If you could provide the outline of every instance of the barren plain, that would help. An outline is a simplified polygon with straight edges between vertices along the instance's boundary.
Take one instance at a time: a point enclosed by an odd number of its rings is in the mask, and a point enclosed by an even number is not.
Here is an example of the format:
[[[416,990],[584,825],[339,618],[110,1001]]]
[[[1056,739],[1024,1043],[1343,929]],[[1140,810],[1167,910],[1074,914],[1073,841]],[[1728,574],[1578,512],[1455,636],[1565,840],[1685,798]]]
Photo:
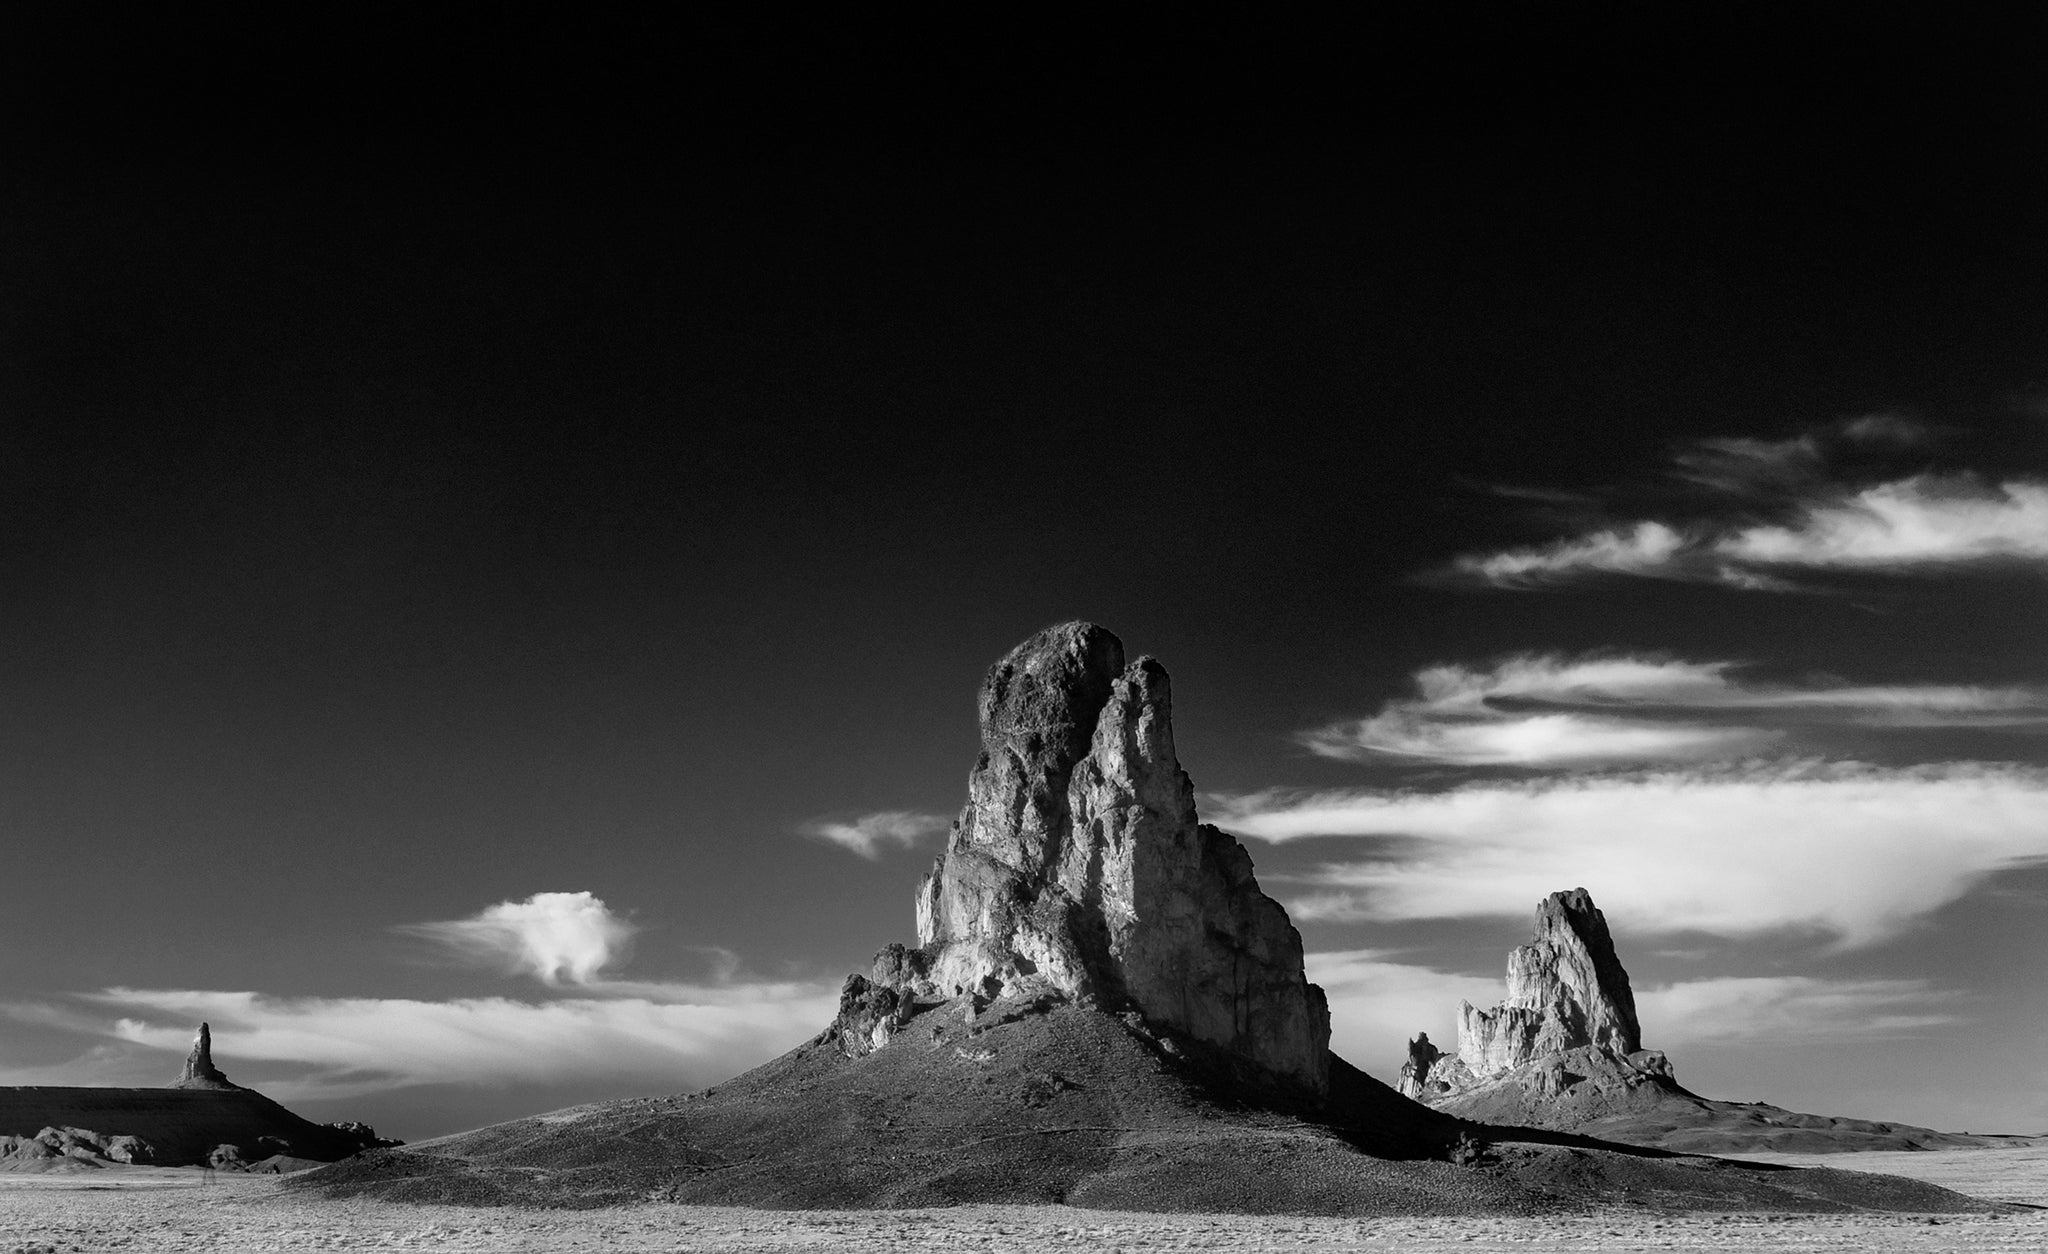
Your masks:
[[[109,1251],[214,1251],[241,1254],[312,1250],[531,1251],[829,1251],[885,1248],[897,1254],[931,1251],[1439,1251],[1639,1251],[1662,1250],[1848,1251],[2048,1250],[2048,1209],[1980,1215],[1662,1215],[1633,1211],[1601,1211],[1546,1219],[1452,1218],[1355,1219],[1108,1212],[1058,1206],[859,1211],[770,1211],[660,1204],[579,1211],[420,1205],[286,1193],[274,1178],[220,1174],[208,1182],[197,1169],[109,1168],[68,1174],[0,1175],[0,1254],[62,1254]],[[2048,1145],[2021,1148],[1831,1155],[1825,1165],[1906,1174],[1989,1199],[2048,1207]],[[1769,1160],[1807,1165],[1800,1156],[1767,1156]]]

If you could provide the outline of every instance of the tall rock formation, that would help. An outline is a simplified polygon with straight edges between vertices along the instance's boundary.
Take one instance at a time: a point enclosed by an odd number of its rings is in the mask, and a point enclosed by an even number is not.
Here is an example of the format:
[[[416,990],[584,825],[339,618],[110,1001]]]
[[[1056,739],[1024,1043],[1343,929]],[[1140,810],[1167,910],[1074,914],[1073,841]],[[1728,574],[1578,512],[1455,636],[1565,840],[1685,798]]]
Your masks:
[[[1478,1077],[1500,1074],[1541,1056],[1589,1046],[1622,1056],[1640,1049],[1640,1031],[1628,977],[1617,958],[1606,920],[1584,888],[1550,894],[1538,905],[1534,939],[1509,953],[1506,1001],[1493,1011],[1481,1011],[1464,1002],[1460,1008],[1459,1055]]]
[[[1282,907],[1259,890],[1248,855],[1232,836],[1197,820],[1191,783],[1174,755],[1168,673],[1149,656],[1126,663],[1121,641],[1099,625],[1075,622],[1046,629],[1015,648],[989,672],[979,693],[982,750],[969,779],[967,802],[916,901],[919,950],[891,946],[878,957],[872,978],[850,978],[837,1031],[856,1052],[885,1042],[925,998],[1053,995],[1110,1009],[1134,1007],[1149,1020],[1214,1044],[1289,1080],[1320,1090],[1327,1084],[1329,1019],[1323,992],[1304,978],[1301,940]]]
[[[210,1025],[202,1022],[195,1037],[193,1046],[185,1062],[181,1076],[169,1087],[183,1089],[235,1090],[240,1087],[230,1082],[212,1060]]]
[[[1443,1054],[1421,1033],[1411,1045],[1401,1073],[1400,1091],[1419,1100],[1435,1102],[1511,1077],[1552,1097],[1582,1080],[1619,1080],[1625,1087],[1636,1076],[1671,1078],[1670,1066],[1660,1051],[1643,1051],[1633,995],[1603,915],[1584,888],[1551,894],[1538,905],[1534,938],[1509,953],[1506,1002],[1490,1011],[1460,1003],[1458,1053]]]

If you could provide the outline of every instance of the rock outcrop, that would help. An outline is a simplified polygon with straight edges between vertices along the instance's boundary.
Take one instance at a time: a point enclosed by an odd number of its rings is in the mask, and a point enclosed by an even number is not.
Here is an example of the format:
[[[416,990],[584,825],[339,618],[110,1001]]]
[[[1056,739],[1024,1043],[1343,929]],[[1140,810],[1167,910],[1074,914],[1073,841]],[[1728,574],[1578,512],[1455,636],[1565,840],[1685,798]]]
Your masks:
[[[1506,1001],[1490,1011],[1460,1004],[1458,1052],[1446,1055],[1421,1033],[1410,1045],[1398,1088],[1406,1095],[1431,1104],[1508,1081],[1534,1102],[1557,1100],[1581,1085],[1592,1085],[1576,1098],[1609,1097],[1649,1081],[1673,1081],[1670,1063],[1660,1051],[1643,1050],[1633,994],[1604,917],[1584,888],[1551,894],[1538,905],[1533,939],[1509,953]]]
[[[150,1165],[158,1161],[155,1149],[146,1140],[130,1135],[105,1135],[86,1128],[66,1127],[43,1127],[33,1135],[0,1135],[0,1171],[18,1172],[48,1170],[62,1166]]]
[[[1510,953],[1507,971],[1508,996],[1503,1005],[1489,1012],[1461,1004],[1458,1055],[1469,1069],[1480,1078],[1504,1073],[1537,1058],[1588,1046],[1622,1057],[1640,1050],[1640,1030],[1628,977],[1617,958],[1606,920],[1584,888],[1552,894],[1538,905],[1534,939]]]
[[[201,1023],[179,1079],[162,1088],[63,1087],[0,1087],[0,1171],[41,1170],[64,1167],[149,1164],[169,1166],[234,1163],[277,1169],[287,1162],[302,1165],[339,1159],[368,1149],[401,1145],[362,1123],[314,1124],[250,1089],[231,1082],[213,1061],[210,1025]]]
[[[232,1090],[240,1087],[229,1081],[212,1061],[210,1024],[201,1022],[180,1076],[170,1087],[181,1089],[199,1089]]]
[[[1804,1114],[1764,1103],[1715,1101],[1681,1087],[1664,1052],[1642,1049],[1633,994],[1602,915],[1583,888],[1551,895],[1538,906],[1535,938],[1510,953],[1506,1003],[1488,1012],[1460,1005],[1458,1051],[1447,1054],[1421,1033],[1409,1044],[1397,1090],[1447,1115],[1483,1123],[1549,1129],[1682,1153],[1815,1152],[1924,1149],[2023,1143],[2027,1140],[1946,1132],[1904,1123]]]
[[[1329,1019],[1323,992],[1304,978],[1301,940],[1282,907],[1259,890],[1248,855],[1232,836],[1197,821],[1192,786],[1174,754],[1168,673],[1149,656],[1126,662],[1119,638],[1093,623],[1068,623],[1044,630],[1014,649],[988,673],[978,697],[982,750],[969,779],[967,802],[916,898],[919,949],[885,948],[870,975],[849,977],[833,1032],[850,1053],[878,1047],[906,1023],[920,999],[1061,999],[1108,1009],[1134,1008],[1154,1024],[1211,1043],[1278,1076],[1320,1091],[1327,1084]]]

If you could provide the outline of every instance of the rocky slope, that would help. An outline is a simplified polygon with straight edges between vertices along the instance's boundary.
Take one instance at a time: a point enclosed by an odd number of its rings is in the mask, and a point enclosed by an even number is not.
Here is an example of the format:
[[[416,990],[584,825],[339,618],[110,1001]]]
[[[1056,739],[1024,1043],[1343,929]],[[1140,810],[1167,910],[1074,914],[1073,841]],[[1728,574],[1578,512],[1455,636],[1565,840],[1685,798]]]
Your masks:
[[[1301,943],[1282,908],[1259,891],[1243,848],[1195,818],[1191,787],[1174,756],[1166,671],[1149,658],[1127,663],[1113,634],[1074,622],[1035,635],[996,665],[980,690],[981,753],[969,778],[969,800],[916,900],[920,945],[885,947],[868,973],[848,977],[834,1023],[783,1057],[705,1092],[576,1108],[357,1158],[306,1174],[299,1188],[412,1201],[595,1205],[655,1199],[775,1207],[848,1207],[1060,1202],[1101,1208],[1351,1214],[1534,1213],[1609,1203],[1660,1208],[1805,1211],[1971,1209],[1971,1200],[1910,1182],[1832,1172],[1792,1172],[1622,1147],[1553,1132],[1480,1127],[1408,1100],[1328,1054],[1324,999],[1302,976]]]
[[[1713,1101],[1682,1088],[1664,1052],[1643,1049],[1631,987],[1603,916],[1584,888],[1552,894],[1538,905],[1533,940],[1509,953],[1506,1002],[1491,1011],[1460,1004],[1458,1050],[1446,1054],[1420,1033],[1411,1044],[1398,1081],[1401,1093],[1461,1118],[1582,1133],[1629,1144],[1698,1153],[1907,1149],[2005,1144],[2001,1138],[1951,1134],[1897,1123],[1799,1114],[1763,1104]]]

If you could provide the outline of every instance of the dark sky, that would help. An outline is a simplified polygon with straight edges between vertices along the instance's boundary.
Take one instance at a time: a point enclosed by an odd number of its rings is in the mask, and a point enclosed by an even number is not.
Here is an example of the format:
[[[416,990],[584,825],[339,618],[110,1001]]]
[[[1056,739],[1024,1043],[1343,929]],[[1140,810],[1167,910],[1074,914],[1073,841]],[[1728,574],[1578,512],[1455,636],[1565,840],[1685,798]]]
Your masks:
[[[1199,787],[1239,800],[1272,789],[1447,789],[1550,778],[1533,759],[1314,752],[1306,735],[1413,696],[1415,671],[1537,654],[1743,662],[1780,687],[1954,685],[2013,693],[2034,719],[1870,730],[1864,713],[1769,728],[1771,761],[2013,765],[2024,804],[2040,766],[2044,551],[2022,510],[1990,555],[1841,561],[1795,591],[1745,591],[1698,568],[1531,589],[1439,578],[1452,562],[1650,518],[1697,529],[1786,525],[1876,484],[2010,505],[2044,474],[2048,267],[2035,23],[1932,9],[1883,23],[1815,8],[1437,6],[1348,28],[1237,26],[1174,14],[791,27],[541,8],[346,5],[313,16],[266,7],[6,16],[0,227],[0,591],[0,947],[0,1072],[32,1084],[163,1074],[196,1006],[213,1014],[223,1066],[330,1118],[358,1112],[413,1137],[591,1095],[701,1085],[801,1038],[681,1040],[589,1080],[368,1062],[266,1034],[340,1006],[392,1029],[467,1006],[514,1042],[548,1009],[657,1016],[725,997],[798,1005],[910,928],[909,893],[932,842],[866,859],[803,832],[880,813],[948,814],[973,757],[972,689],[991,660],[1047,622],[1092,617],[1173,670],[1182,756]],[[1964,1072],[2047,1067],[2039,998],[1985,1019],[1986,977],[1898,938],[1940,930],[2041,968],[2039,849],[2007,833],[1961,861],[1967,885],[1850,952],[1730,923],[1711,978],[1805,979],[1918,1002],[1905,1036],[1864,1043],[1865,1077],[1785,1076],[1774,1101],[1866,1101],[1853,1115],[1985,1120],[1967,1097],[1886,1102],[1951,1033],[1990,1038]],[[448,929],[496,904],[582,891],[637,934],[578,989],[452,964]],[[1296,912],[1316,952],[1405,952],[1410,967],[1493,978],[1535,895],[1447,911]],[[1805,479],[1730,497],[1682,469],[1710,439],[1761,441]],[[1251,843],[1272,889],[1292,906],[1345,846]],[[1642,954],[1699,950],[1600,895]],[[1673,760],[1660,749],[1592,763],[1592,779]],[[1694,1052],[1739,1079],[1736,1044]],[[1563,859],[1549,888],[1599,878]],[[1875,414],[1909,434],[1854,435]]]

